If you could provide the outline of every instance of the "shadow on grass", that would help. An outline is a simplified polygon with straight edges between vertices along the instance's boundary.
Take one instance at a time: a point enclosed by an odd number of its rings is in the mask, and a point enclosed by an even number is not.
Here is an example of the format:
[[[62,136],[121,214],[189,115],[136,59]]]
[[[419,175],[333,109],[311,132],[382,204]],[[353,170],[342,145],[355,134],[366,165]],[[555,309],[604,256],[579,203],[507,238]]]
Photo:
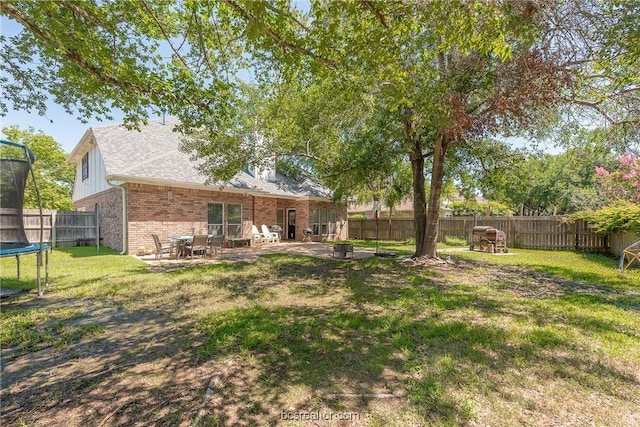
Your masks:
[[[527,365],[538,365],[600,392],[602,382],[615,383],[623,387],[640,385],[635,377],[590,359],[588,355],[577,352],[571,339],[542,322],[519,335],[488,322],[470,322],[463,317],[457,320],[455,315],[471,310],[482,318],[505,315],[500,301],[463,289],[444,289],[434,284],[429,277],[416,277],[415,272],[387,260],[371,259],[352,264],[335,264],[322,261],[295,260],[280,266],[271,265],[275,281],[293,278],[291,285],[302,298],[311,298],[334,291],[348,291],[347,300],[331,308],[304,306],[271,307],[261,304],[248,308],[237,308],[203,317],[196,326],[205,338],[193,355],[199,363],[208,359],[224,360],[235,355],[258,358],[262,368],[260,378],[235,393],[226,404],[243,405],[242,398],[259,389],[264,400],[253,404],[258,413],[267,413],[269,408],[281,408],[287,403],[279,400],[291,387],[300,386],[311,388],[316,404],[340,407],[346,403],[326,396],[333,393],[370,393],[386,381],[385,373],[391,372],[408,380],[397,385],[408,397],[415,411],[422,414],[427,422],[463,423],[474,416],[469,402],[456,400],[451,392],[451,383],[470,390],[486,388],[500,389],[510,386],[495,380],[496,375],[509,375]],[[614,322],[593,320],[589,322],[578,315],[569,316],[569,324],[588,333],[609,333],[620,329]],[[533,307],[527,312],[511,315],[524,319],[548,316]],[[244,282],[230,279],[224,285],[245,292]],[[257,421],[246,414],[244,421],[249,423]],[[598,376],[600,381],[586,381]],[[556,356],[555,351],[569,356]],[[217,418],[224,424],[227,419]]]
[[[178,277],[190,274],[211,274],[215,275],[217,273],[241,273],[253,263],[241,261],[243,262],[223,262],[218,264],[200,265],[187,265],[181,264],[182,268],[172,269],[163,273],[173,277]]]
[[[3,290],[7,289],[21,293],[28,292],[36,290],[37,286],[35,279],[23,280],[19,280],[16,278],[9,278],[1,277],[1,286]],[[4,302],[4,299],[1,300]]]
[[[386,241],[380,241],[376,244],[376,240],[349,240],[346,242],[354,244],[354,246],[366,248],[371,249],[376,249],[376,245],[382,251],[393,251],[403,255],[409,255],[415,253],[415,244],[411,244],[406,242]]]
[[[87,246],[83,247],[73,247],[55,248],[54,251],[60,252],[65,254],[70,257],[75,258],[82,258],[103,256],[114,255],[119,255],[119,252],[113,249],[106,247],[102,246],[98,249],[94,246]]]
[[[637,378],[598,361],[593,352],[578,350],[570,335],[554,328],[557,312],[534,305],[508,306],[514,303],[497,289],[490,293],[474,292],[473,287],[442,286],[440,273],[405,267],[387,259],[372,258],[348,263],[285,255],[271,255],[247,264],[216,264],[151,276],[154,280],[181,279],[170,285],[173,293],[161,310],[111,311],[86,319],[107,331],[93,340],[70,342],[73,351],[56,356],[33,354],[28,365],[10,367],[13,373],[3,381],[13,387],[19,373],[28,378],[29,387],[18,387],[6,395],[7,410],[26,415],[40,407],[58,416],[85,408],[86,402],[117,402],[93,411],[85,423],[98,426],[107,418],[112,425],[152,424],[173,426],[195,418],[211,375],[232,357],[240,364],[219,392],[223,398],[208,408],[214,424],[278,424],[274,409],[291,411],[291,389],[309,390],[312,397],[296,404],[296,409],[307,411],[318,407],[351,408],[354,402],[338,396],[342,393],[369,393],[381,391],[406,395],[407,399],[389,404],[417,414],[424,423],[463,424],[474,418],[473,396],[508,396],[526,376],[543,372],[540,382],[559,379],[580,385],[582,392],[630,398],[624,391],[639,387]],[[566,324],[587,336],[620,331],[614,322],[594,318],[590,324],[581,314],[566,313]],[[121,283],[130,298],[159,300],[169,285],[136,292],[135,281]],[[186,302],[212,309],[195,319],[179,318]],[[297,298],[294,304],[273,303],[267,296],[284,288]],[[512,317],[528,326],[521,333],[492,320],[502,315],[509,326]],[[358,400],[359,410],[376,412],[371,400]],[[596,302],[579,294],[570,294],[587,308]],[[338,294],[333,305],[318,301],[319,296]],[[562,308],[562,297],[554,297],[554,309]],[[238,408],[236,421],[225,409]],[[75,369],[62,369],[73,359]],[[536,368],[519,375],[528,365]],[[469,400],[458,398],[462,390]],[[108,333],[123,330],[123,335]],[[528,323],[537,318],[539,325]],[[517,395],[514,400],[530,397]],[[197,281],[197,288],[188,285]]]
[[[379,317],[337,308],[328,310],[293,307],[270,308],[258,306],[246,309],[236,309],[206,317],[198,323],[198,328],[206,335],[202,345],[196,350],[195,357],[200,361],[216,358],[222,360],[234,355],[249,355],[258,359],[261,367],[260,376],[235,393],[224,405],[246,406],[245,397],[257,393],[262,396],[257,412],[268,413],[271,408],[287,409],[287,402],[282,400],[289,390],[299,387],[310,389],[315,405],[325,405],[335,408],[343,407],[347,402],[333,396],[343,393],[370,394],[387,384],[389,371],[401,376],[406,374],[407,362],[430,364],[459,346],[468,348],[483,344],[496,345],[505,339],[501,330],[479,326],[470,326],[457,322],[449,324],[430,319],[418,321],[392,315]],[[462,421],[470,415],[448,396],[434,394],[428,384],[440,384],[440,374],[433,374],[407,384],[396,383],[398,389],[386,391],[406,393],[417,407],[429,411],[429,418]],[[495,368],[502,363],[494,363],[488,355],[480,350],[469,349],[461,356]],[[258,421],[245,414],[243,421],[249,423]],[[360,403],[365,410],[370,402],[365,401]],[[229,420],[218,418],[224,426]]]
[[[487,325],[475,325],[460,321],[429,318],[418,320],[399,314],[375,316],[343,309],[315,309],[295,307],[272,308],[257,306],[245,309],[236,309],[203,318],[196,327],[206,336],[194,355],[199,362],[213,358],[222,360],[235,355],[247,355],[258,359],[261,367],[260,377],[246,384],[246,389],[237,389],[223,405],[246,406],[245,398],[256,393],[261,397],[257,412],[268,413],[270,408],[286,408],[287,402],[280,399],[293,387],[310,388],[315,404],[341,408],[347,403],[328,395],[344,393],[371,394],[389,381],[385,375],[392,371],[399,377],[409,375],[408,382],[395,384],[400,390],[389,391],[406,393],[415,411],[422,414],[427,422],[464,423],[474,415],[467,402],[457,400],[451,393],[450,384],[470,390],[483,387],[500,389],[504,384],[491,383],[496,374],[504,374],[521,367],[522,363],[550,365],[564,378],[571,378],[587,388],[593,387],[593,380],[616,382],[622,386],[638,385],[637,379],[598,362],[590,363],[578,354],[563,358],[546,355],[546,351],[567,346],[566,339],[550,331],[535,330],[519,343],[511,343],[507,331]],[[258,421],[245,413],[243,421],[249,423]],[[364,401],[362,409],[367,410],[369,402]],[[218,418],[224,425],[228,420]]]

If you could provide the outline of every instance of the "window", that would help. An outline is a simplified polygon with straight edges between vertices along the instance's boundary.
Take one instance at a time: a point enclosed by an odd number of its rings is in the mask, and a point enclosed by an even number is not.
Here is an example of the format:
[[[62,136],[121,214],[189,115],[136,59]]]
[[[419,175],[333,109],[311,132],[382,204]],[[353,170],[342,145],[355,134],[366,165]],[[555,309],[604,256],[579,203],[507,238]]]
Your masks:
[[[281,228],[279,229],[284,230],[284,210],[282,209],[278,209],[276,213],[277,215],[276,224]]]
[[[317,209],[312,209],[312,225],[313,235],[317,237],[320,233],[320,226],[319,221],[320,223],[319,217],[320,219],[319,210]]]
[[[329,234],[335,234],[336,232],[336,210],[334,209],[330,209],[329,212],[328,227],[329,225]]]
[[[316,236],[332,234],[336,233],[336,209],[312,209],[312,225],[313,235]]]
[[[82,161],[82,181],[84,181],[88,179],[89,175],[89,164],[88,153],[87,153],[83,156]]]
[[[223,203],[208,203],[208,233],[215,236],[219,236],[223,235],[223,229],[224,225],[223,218]]]
[[[227,236],[230,238],[242,238],[242,204],[227,204]]]
[[[215,236],[220,236],[225,235],[229,238],[242,238],[242,204],[227,204],[225,209],[225,205],[222,203],[208,203],[208,233]]]
[[[327,235],[328,229],[327,223],[327,219],[328,215],[327,214],[327,210],[323,209],[324,210],[320,210],[320,222],[321,234],[323,235]]]

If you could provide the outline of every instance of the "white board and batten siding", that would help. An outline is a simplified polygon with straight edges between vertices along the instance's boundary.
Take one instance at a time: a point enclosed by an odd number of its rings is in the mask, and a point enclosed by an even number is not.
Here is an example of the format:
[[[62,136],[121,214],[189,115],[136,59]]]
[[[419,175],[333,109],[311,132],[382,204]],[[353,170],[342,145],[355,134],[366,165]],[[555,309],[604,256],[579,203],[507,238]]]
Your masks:
[[[82,178],[82,158],[76,165],[76,174],[73,192],[73,200],[74,202],[104,191],[110,188],[106,181],[106,170],[102,156],[98,147],[94,146],[88,153],[88,178],[83,181]]]

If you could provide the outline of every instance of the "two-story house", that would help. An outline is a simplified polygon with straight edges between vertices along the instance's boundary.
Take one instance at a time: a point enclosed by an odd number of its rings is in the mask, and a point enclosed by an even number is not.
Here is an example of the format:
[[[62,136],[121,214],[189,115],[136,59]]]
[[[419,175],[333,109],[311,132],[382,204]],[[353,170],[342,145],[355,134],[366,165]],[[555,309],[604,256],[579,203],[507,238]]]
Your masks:
[[[124,252],[135,253],[140,246],[153,247],[152,232],[164,239],[174,235],[209,233],[234,238],[251,238],[251,225],[281,226],[283,240],[302,240],[304,228],[313,230],[314,240],[320,240],[322,235],[333,234],[338,238],[347,238],[347,210],[345,204],[332,202],[330,191],[309,177],[295,180],[276,174],[274,170],[259,171],[249,167],[227,182],[211,185],[206,185],[207,177],[199,173],[189,155],[179,150],[180,136],[172,131],[178,120],[171,118],[151,121],[139,130],[129,130],[121,125],[91,127],[84,135],[68,157],[68,162],[77,165],[73,196],[76,210],[99,211],[101,237],[104,245]]]

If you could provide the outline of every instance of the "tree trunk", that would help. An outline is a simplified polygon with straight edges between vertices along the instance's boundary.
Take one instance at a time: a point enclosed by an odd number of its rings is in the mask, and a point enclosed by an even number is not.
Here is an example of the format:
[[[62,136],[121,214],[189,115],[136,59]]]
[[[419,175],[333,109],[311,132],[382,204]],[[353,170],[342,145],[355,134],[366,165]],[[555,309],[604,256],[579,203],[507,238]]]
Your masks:
[[[445,155],[448,146],[448,142],[445,136],[439,133],[436,138],[434,149],[433,163],[431,179],[428,207],[426,214],[426,230],[424,242],[424,250],[421,255],[430,258],[437,258],[437,236],[439,216],[440,202],[444,176]]]
[[[412,167],[413,183],[413,198],[414,226],[416,250],[414,254],[414,258],[426,255],[426,231],[427,227],[426,204],[424,168],[424,156],[422,152],[422,145],[417,139],[413,144],[413,148],[410,157]]]

